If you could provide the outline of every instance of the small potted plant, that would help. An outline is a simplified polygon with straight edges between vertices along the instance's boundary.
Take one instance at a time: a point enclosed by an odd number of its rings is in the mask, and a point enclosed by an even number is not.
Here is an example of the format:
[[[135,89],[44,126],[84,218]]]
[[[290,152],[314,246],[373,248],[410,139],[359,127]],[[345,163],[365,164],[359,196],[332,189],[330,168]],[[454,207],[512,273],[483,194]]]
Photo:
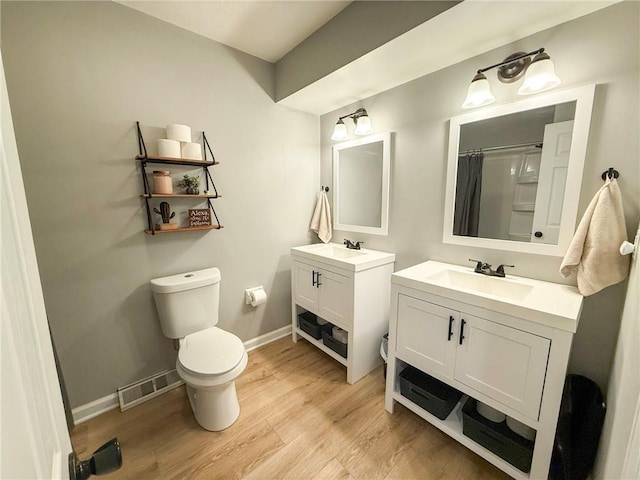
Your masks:
[[[196,176],[192,176],[184,175],[182,181],[178,183],[178,186],[185,188],[187,194],[199,195],[199,178]]]

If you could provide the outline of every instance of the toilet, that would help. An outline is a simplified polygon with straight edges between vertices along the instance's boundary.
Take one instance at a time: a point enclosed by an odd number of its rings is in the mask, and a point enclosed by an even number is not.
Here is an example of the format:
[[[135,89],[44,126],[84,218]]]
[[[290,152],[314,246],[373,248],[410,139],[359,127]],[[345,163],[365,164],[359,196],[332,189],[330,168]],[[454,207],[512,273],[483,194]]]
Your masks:
[[[167,338],[178,339],[179,347],[176,368],[178,375],[186,382],[187,394],[196,420],[205,430],[218,431],[228,428],[237,420],[240,410],[235,387],[235,380],[246,367],[248,356],[242,341],[236,336],[217,327],[219,308],[219,288],[221,277],[218,267],[154,279],[150,282],[163,333]]]

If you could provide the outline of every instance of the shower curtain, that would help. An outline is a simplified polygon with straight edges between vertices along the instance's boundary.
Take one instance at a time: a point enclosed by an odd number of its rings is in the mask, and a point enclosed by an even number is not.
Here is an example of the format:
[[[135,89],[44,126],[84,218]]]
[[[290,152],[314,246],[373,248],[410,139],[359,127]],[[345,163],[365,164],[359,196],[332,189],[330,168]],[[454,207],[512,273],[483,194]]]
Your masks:
[[[482,152],[458,156],[457,184],[455,202],[453,235],[457,235],[477,237],[478,231],[482,177],[482,170],[484,155]]]

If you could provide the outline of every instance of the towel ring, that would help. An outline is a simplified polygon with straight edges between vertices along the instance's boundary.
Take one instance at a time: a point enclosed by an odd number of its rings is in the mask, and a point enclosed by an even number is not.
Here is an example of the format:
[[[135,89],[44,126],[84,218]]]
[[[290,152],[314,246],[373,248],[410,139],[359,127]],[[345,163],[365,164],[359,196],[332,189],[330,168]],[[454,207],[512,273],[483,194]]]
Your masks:
[[[603,181],[608,177],[610,179],[617,179],[619,176],[619,172],[612,167],[611,166],[608,170],[602,173],[601,177]]]

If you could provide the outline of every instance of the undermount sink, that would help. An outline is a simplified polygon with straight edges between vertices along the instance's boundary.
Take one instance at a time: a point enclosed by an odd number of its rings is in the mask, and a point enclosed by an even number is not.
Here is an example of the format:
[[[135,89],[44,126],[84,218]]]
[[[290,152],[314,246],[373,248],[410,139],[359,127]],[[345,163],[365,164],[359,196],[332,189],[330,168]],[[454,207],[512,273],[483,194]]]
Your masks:
[[[304,257],[313,261],[326,263],[341,268],[354,271],[359,271],[363,270],[395,261],[395,254],[368,249],[363,248],[359,250],[346,248],[346,246],[335,243],[331,243],[325,244],[321,243],[295,247],[291,249],[292,254]]]
[[[473,272],[471,273],[454,270],[443,270],[435,274],[427,277],[428,280],[453,288],[468,290],[516,301],[520,301],[526,298],[533,290],[533,286],[521,283],[507,278],[493,277]]]
[[[392,284],[400,285],[455,302],[474,306],[547,325],[569,331],[575,332],[583,300],[576,287],[510,275],[504,278],[475,273],[473,268],[433,261],[427,261],[394,273],[392,277]]]

